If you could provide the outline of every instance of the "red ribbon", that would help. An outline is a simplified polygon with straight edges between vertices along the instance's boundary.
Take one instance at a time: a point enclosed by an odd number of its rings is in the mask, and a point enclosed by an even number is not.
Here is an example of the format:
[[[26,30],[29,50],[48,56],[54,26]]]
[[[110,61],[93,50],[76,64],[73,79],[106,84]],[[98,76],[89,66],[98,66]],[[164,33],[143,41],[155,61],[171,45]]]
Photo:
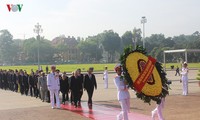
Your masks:
[[[141,72],[140,74],[135,81],[134,84],[133,83],[135,89],[139,92],[141,92],[144,86],[148,80],[149,78],[152,74],[156,61],[156,59],[155,59],[150,56],[149,55],[148,60],[144,68]]]

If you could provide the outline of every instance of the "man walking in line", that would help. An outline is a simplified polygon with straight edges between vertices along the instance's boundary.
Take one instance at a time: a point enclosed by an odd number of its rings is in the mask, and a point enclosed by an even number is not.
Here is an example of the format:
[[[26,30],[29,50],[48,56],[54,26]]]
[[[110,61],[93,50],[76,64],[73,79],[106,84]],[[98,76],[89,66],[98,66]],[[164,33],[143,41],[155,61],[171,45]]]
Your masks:
[[[53,65],[51,67],[51,73],[47,75],[47,83],[48,89],[50,92],[50,96],[52,109],[54,109],[55,106],[54,103],[55,105],[54,100],[54,94],[56,98],[56,106],[59,110],[60,106],[59,94],[60,86],[59,76],[56,72],[56,67],[57,66]]]
[[[97,89],[97,85],[95,75],[91,72],[93,72],[93,68],[91,67],[90,69],[89,67],[88,74],[85,75],[84,82],[84,88],[87,92],[88,96],[88,104],[89,108],[92,108],[92,99],[94,88]]]
[[[44,72],[42,72],[40,77],[38,77],[38,87],[40,91],[41,96],[41,100],[44,102],[47,96],[47,79]]]
[[[81,100],[83,93],[83,86],[84,76],[81,72],[81,71],[80,67],[78,70],[77,68],[78,75],[80,82],[79,80],[79,84],[81,84],[81,89],[79,93],[78,100],[78,106],[81,106]]]

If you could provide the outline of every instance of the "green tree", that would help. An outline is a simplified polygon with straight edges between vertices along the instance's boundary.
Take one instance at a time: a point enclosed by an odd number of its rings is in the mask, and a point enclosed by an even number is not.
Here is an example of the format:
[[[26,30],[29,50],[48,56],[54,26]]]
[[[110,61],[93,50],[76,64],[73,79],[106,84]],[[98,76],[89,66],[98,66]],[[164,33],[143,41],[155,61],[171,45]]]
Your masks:
[[[135,28],[134,27],[133,31],[132,35],[133,33],[133,39],[136,45],[142,45],[142,43],[141,38],[142,40],[141,34],[142,32],[140,28],[139,29]]]
[[[107,51],[108,55],[108,62],[114,62],[115,58],[116,52],[120,52],[121,48],[120,50],[121,46],[121,39],[118,34],[119,33],[115,33],[113,30],[109,30],[107,31],[103,31],[105,32],[101,33],[102,43],[103,46],[105,51]]]
[[[133,38],[133,35],[131,31],[126,31],[122,36],[121,38],[123,46],[124,49],[126,47],[133,44],[133,40],[132,42]]]
[[[101,60],[100,59],[102,58],[102,50],[98,43],[97,39],[96,39],[97,37],[95,36],[93,37],[89,37],[84,41],[80,41],[78,45],[79,50],[80,48],[82,59],[82,61],[92,62],[96,62]]]
[[[25,40],[23,44],[23,48],[26,55],[27,55],[26,59],[27,60],[23,62],[32,63],[37,63],[37,53],[38,47],[39,45],[40,55],[40,62],[43,63],[48,63],[53,62],[52,59],[53,61],[53,56],[55,52],[55,50],[51,44],[51,41],[47,40],[43,38],[40,39],[39,43],[38,45],[38,40],[37,40],[34,38],[30,38],[26,40]]]
[[[0,57],[3,63],[12,63],[13,61],[13,57],[15,54],[15,49],[14,49],[15,47],[13,43],[13,37],[9,31],[7,30],[1,30],[0,33]]]
[[[141,37],[142,39],[141,34],[141,29],[134,28],[133,31],[134,32],[128,31],[127,31],[123,34],[121,38],[122,42],[122,45],[123,49],[128,46],[131,45],[135,45],[133,46],[138,45],[142,45]]]

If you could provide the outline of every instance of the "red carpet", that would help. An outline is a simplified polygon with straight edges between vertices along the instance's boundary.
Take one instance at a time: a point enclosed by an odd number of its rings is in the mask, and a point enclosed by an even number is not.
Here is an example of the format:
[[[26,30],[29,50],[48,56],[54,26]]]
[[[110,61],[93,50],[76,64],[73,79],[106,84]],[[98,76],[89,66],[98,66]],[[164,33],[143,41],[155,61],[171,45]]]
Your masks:
[[[101,105],[93,104],[93,108],[91,109],[88,108],[87,103],[83,102],[81,107],[76,108],[70,104],[63,105],[61,106],[62,108],[73,112],[81,115],[88,118],[95,120],[116,120],[117,113],[118,115],[120,111],[120,109],[112,107],[107,107],[103,105]],[[151,117],[144,115],[136,113],[131,113],[133,112],[129,113],[129,120],[151,120]]]

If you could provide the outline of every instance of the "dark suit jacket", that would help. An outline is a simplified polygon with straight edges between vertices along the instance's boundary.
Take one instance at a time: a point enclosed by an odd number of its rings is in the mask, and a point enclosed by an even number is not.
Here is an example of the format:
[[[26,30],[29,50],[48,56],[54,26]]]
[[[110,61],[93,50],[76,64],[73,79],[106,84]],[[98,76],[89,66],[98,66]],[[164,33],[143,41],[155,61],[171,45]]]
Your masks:
[[[18,81],[21,87],[23,84],[23,76],[21,75],[18,76],[19,80],[20,81]]]
[[[63,93],[67,93],[69,90],[69,81],[67,75],[65,79],[65,80],[60,79],[60,91]]]
[[[91,79],[87,73],[84,78],[84,87],[86,90],[90,90],[94,89],[94,86],[97,90],[97,85],[95,75],[93,74],[91,75]]]
[[[80,77],[75,78],[75,76],[72,76],[71,79],[70,85],[70,89],[75,92],[78,92],[82,90],[82,85]]]
[[[24,86],[28,87],[29,86],[28,81],[28,76],[29,78],[28,74],[26,77],[24,74],[23,78],[23,82]]]
[[[31,76],[30,74],[29,79],[29,84],[32,86],[30,87],[34,87],[34,76]]]

